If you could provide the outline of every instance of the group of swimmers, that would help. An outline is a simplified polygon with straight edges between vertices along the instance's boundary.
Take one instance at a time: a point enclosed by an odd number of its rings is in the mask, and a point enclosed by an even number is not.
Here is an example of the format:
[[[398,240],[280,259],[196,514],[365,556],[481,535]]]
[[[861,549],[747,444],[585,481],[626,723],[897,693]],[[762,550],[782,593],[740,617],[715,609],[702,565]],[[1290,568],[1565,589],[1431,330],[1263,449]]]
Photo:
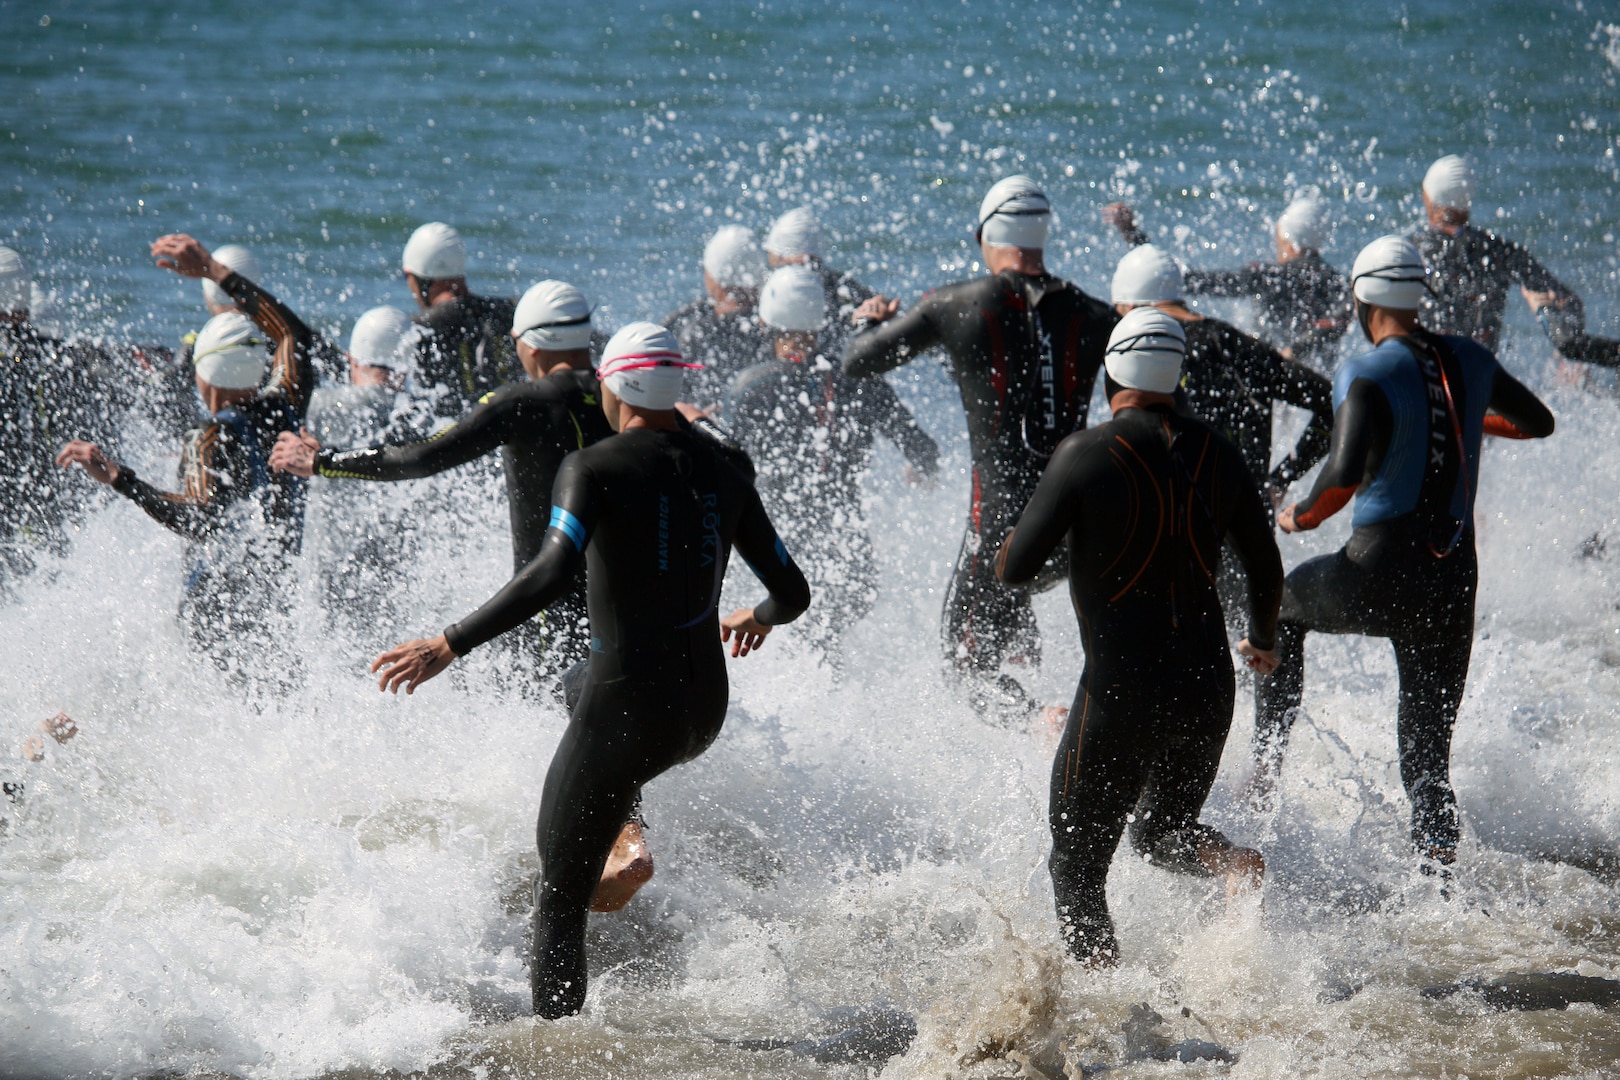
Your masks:
[[[1265,860],[1199,820],[1231,725],[1236,681],[1227,626],[1257,680],[1252,800],[1268,803],[1303,692],[1303,639],[1309,631],[1385,636],[1394,644],[1400,680],[1397,741],[1420,867],[1441,875],[1457,856],[1458,812],[1449,777],[1450,739],[1471,653],[1476,575],[1473,516],[1482,438],[1550,436],[1554,417],[1493,355],[1509,288],[1519,286],[1566,358],[1616,366],[1616,343],[1586,336],[1580,301],[1518,245],[1468,224],[1474,177],[1463,159],[1446,156],[1424,178],[1425,227],[1366,245],[1346,279],[1322,259],[1327,208],[1307,195],[1276,220],[1277,262],[1233,272],[1184,271],[1117,203],[1103,212],[1129,242],[1106,302],[1049,272],[1045,260],[1052,205],[1034,180],[1011,175],[989,188],[976,217],[984,276],[935,289],[907,308],[823,263],[820,227],[808,208],[782,215],[762,242],[740,225],[720,228],[703,251],[704,297],[659,323],[634,322],[605,337],[577,287],[543,280],[513,303],[471,293],[462,239],[442,222],[421,226],[406,245],[401,270],[419,311],[367,311],[341,353],[262,286],[251,253],[174,234],[152,243],[157,265],[202,282],[212,318],[149,382],[192,379],[206,414],[184,434],[179,492],[153,487],[89,438],[67,441],[54,460],[111,487],[188,541],[181,613],[197,645],[215,657],[286,603],[310,479],[383,481],[427,477],[502,450],[515,575],[489,602],[436,635],[388,648],[371,664],[383,689],[410,693],[473,649],[513,634],[537,679],[551,673],[570,715],[540,800],[531,976],[535,1013],[558,1018],[584,1005],[586,912],[620,908],[653,871],[638,804],[644,784],[713,744],[728,708],[725,654],[747,657],[779,626],[807,614],[809,645],[840,672],[843,630],[870,611],[877,582],[857,489],[878,433],[895,442],[918,484],[938,475],[938,450],[881,375],[922,355],[939,355],[961,392],[972,463],[968,522],[941,616],[944,666],[977,712],[998,722],[1061,721],[1050,791],[1051,874],[1067,952],[1093,967],[1119,959],[1104,889],[1110,862],[1128,823],[1134,848],[1170,870],[1258,885]],[[75,348],[30,325],[21,260],[0,249],[7,410],[141,349],[59,370]],[[1017,676],[1041,657],[1031,594],[1068,579],[1086,662],[1071,708],[1041,707]],[[1273,532],[1313,529],[1355,499],[1348,544],[1285,573]],[[1260,338],[1186,306],[1195,294],[1251,297],[1259,307]],[[721,616],[721,587],[734,549],[762,583],[764,601]],[[1311,413],[1303,436],[1273,468],[1272,407],[1279,400]],[[48,410],[3,452],[37,457],[64,421]],[[1100,370],[1111,419],[1088,428],[1088,409]],[[1352,323],[1369,346],[1330,369]],[[1289,503],[1289,486],[1326,458],[1308,495]],[[389,556],[358,537],[349,564]],[[341,363],[349,386],[316,408]]]

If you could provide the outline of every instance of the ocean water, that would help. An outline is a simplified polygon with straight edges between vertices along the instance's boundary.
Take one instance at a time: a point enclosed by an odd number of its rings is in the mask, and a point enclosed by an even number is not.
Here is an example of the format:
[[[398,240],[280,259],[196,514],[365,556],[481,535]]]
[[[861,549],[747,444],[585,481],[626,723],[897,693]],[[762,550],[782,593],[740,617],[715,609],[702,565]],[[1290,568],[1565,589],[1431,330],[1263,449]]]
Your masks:
[[[940,682],[937,616],[967,499],[965,434],[951,385],[925,360],[892,378],[945,450],[946,480],[930,492],[905,487],[895,453],[880,453],[865,490],[883,576],[878,610],[852,633],[849,679],[837,685],[785,628],[758,656],[732,663],[733,709],[717,746],[646,790],[659,874],[624,913],[593,920],[591,997],[582,1017],[551,1025],[510,1017],[528,999],[522,946],[539,785],[564,716],[513,684],[496,649],[474,655],[408,700],[380,696],[364,672],[374,649],[327,626],[310,566],[282,646],[300,658],[304,688],[286,697],[245,692],[188,651],[173,620],[181,545],[126,502],[94,493],[83,526],[0,606],[0,749],[64,709],[83,733],[30,766],[4,748],[0,772],[28,783],[0,838],[0,1073],[9,1076],[1033,1076],[1051,1053],[1122,1076],[1607,1075],[1620,1059],[1620,1021],[1596,1007],[1495,1014],[1473,993],[1431,1001],[1422,987],[1526,971],[1620,977],[1620,590],[1606,544],[1620,515],[1620,405],[1603,376],[1574,386],[1515,299],[1503,360],[1546,395],[1560,421],[1553,440],[1492,446],[1481,477],[1479,634],[1453,756],[1466,842],[1449,898],[1412,869],[1394,747],[1394,662],[1380,641],[1311,639],[1307,704],[1272,815],[1239,805],[1251,702],[1245,690],[1207,817],[1269,858],[1264,894],[1229,907],[1221,890],[1119,856],[1109,884],[1125,962],[1105,975],[1063,964],[1045,869],[1049,743],[978,719]],[[1295,191],[1315,185],[1339,213],[1328,257],[1343,268],[1368,238],[1415,223],[1422,171],[1440,153],[1467,153],[1480,174],[1474,217],[1524,242],[1584,298],[1592,331],[1617,335],[1620,9],[1591,3],[1295,6],[1275,3],[948,4],[297,4],[268,9],[0,2],[0,239],[26,254],[68,333],[166,343],[203,321],[197,286],[151,268],[146,243],[171,230],[256,248],[269,286],[333,336],[374,303],[408,304],[396,263],[412,227],[443,218],[469,236],[474,289],[512,294],[547,275],[575,281],[613,324],[661,315],[697,293],[701,243],[715,226],[812,204],[829,227],[829,261],[907,302],[932,285],[978,272],[970,232],[984,187],[1016,170],[1039,178],[1058,207],[1050,264],[1100,294],[1123,247],[1096,216],[1110,200],[1133,201],[1149,230],[1194,266],[1234,265],[1268,255],[1269,222]],[[510,570],[504,506],[486,473],[382,489],[402,512],[424,507],[384,640],[431,633],[486,598]],[[782,1046],[848,1031],[853,1009],[912,1016],[917,1034],[901,1057],[840,1064]],[[1238,1056],[1231,1066],[1134,1063],[1122,1025],[1142,1001],[1167,1018],[1169,1038],[1214,1041]],[[1038,601],[1047,661],[1032,682],[1046,700],[1067,702],[1082,663],[1072,617],[1054,592]],[[145,475],[171,476],[177,451],[136,428],[117,450]],[[1288,565],[1343,543],[1346,522],[1281,542]],[[758,599],[744,576],[729,599]]]

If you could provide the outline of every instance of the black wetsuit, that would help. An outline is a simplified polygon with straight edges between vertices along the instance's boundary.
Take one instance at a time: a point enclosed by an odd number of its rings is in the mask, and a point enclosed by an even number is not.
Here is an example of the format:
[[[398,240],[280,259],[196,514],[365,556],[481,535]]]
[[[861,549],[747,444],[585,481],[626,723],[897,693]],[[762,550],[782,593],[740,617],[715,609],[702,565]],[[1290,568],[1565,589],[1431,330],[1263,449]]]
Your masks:
[[[1007,658],[1038,662],[1039,645],[1029,591],[1010,589],[996,579],[992,563],[995,551],[1033,491],[1049,455],[1067,434],[1084,428],[1093,388],[1109,334],[1118,319],[1112,308],[1059,278],[1009,272],[949,285],[925,295],[912,309],[851,339],[844,353],[844,373],[858,378],[882,374],[934,348],[944,348],[946,367],[957,383],[965,412],[973,464],[971,501],[966,534],[945,601],[942,629],[944,654],[955,670],[992,678]],[[1055,585],[1062,572],[1061,551],[1052,569],[1035,587]],[[1021,689],[1004,680],[1014,708],[1024,707]]]
[[[679,309],[665,320],[664,326],[675,334],[683,357],[688,361],[704,364],[704,368],[687,373],[685,396],[700,408],[707,409],[725,403],[732,380],[768,354],[770,341],[753,312],[719,315],[711,299],[705,297]]]
[[[500,448],[508,497],[514,574],[538,556],[551,515],[551,491],[564,456],[613,434],[600,405],[598,383],[593,371],[567,369],[536,380],[513,383],[488,393],[474,409],[453,425],[422,441],[352,450],[321,449],[316,458],[316,475],[332,478],[396,481],[426,477],[476,460]],[[584,577],[581,573],[567,592],[536,621],[537,638],[523,643],[532,656],[559,670],[586,658],[588,650]]]
[[[315,377],[312,359],[317,335],[274,297],[233,272],[221,285],[274,343],[271,373],[255,398],[225,408],[186,435],[179,469],[180,493],[162,492],[139,479],[131,468],[121,465],[115,487],[156,521],[188,540],[180,611],[195,643],[210,653],[222,667],[231,667],[263,643],[266,618],[287,609],[294,583],[291,561],[301,548],[307,482],[284,473],[271,473],[267,463],[278,434],[302,426]]]
[[[436,410],[440,416],[455,417],[467,412],[487,394],[521,377],[523,372],[510,334],[515,307],[514,300],[467,295],[442,301],[416,314],[412,320],[429,331],[417,344],[417,378],[429,393],[437,393]]]
[[[1200,874],[1199,843],[1224,845],[1224,837],[1197,819],[1215,777],[1232,717],[1235,675],[1214,577],[1224,538],[1229,538],[1251,581],[1249,639],[1260,648],[1270,647],[1282,588],[1282,565],[1262,500],[1238,450],[1201,421],[1161,408],[1125,408],[1109,422],[1063,440],[997,561],[1007,582],[1030,582],[1065,537],[1070,551],[1070,592],[1080,625],[1086,664],[1052,772],[1049,819],[1054,844],[1050,865],[1059,916],[1070,953],[1079,958],[1118,953],[1104,895],[1107,870],[1130,813],[1136,812],[1130,831],[1134,848],[1172,870]]]
[[[875,436],[880,433],[894,442],[917,473],[929,478],[938,471],[938,449],[884,379],[849,379],[831,362],[818,355],[810,363],[773,359],[752,367],[736,380],[727,413],[737,440],[750,453],[759,471],[757,483],[769,514],[776,520],[819,597],[816,611],[805,621],[810,639],[837,666],[837,643],[843,631],[871,611],[877,592],[875,560],[861,505],[859,481],[869,466]]]
[[[1344,550],[1307,561],[1288,575],[1277,639],[1280,667],[1257,685],[1256,754],[1263,761],[1279,761],[1302,698],[1306,631],[1387,637],[1394,646],[1399,677],[1397,734],[1403,783],[1412,802],[1412,838],[1421,850],[1449,862],[1458,841],[1457,801],[1448,776],[1451,736],[1471,656],[1477,575],[1473,523],[1479,452],[1488,407],[1515,425],[1517,438],[1550,435],[1554,418],[1532,394],[1503,370],[1490,352],[1466,338],[1419,333],[1416,352],[1398,337],[1342,365],[1334,382],[1337,407],[1331,452],[1308,498],[1297,504],[1296,522],[1313,529],[1356,496],[1354,530]]]
[[[1288,348],[1295,360],[1317,370],[1332,370],[1337,346],[1353,319],[1350,289],[1342,276],[1313,249],[1303,249],[1297,257],[1286,263],[1254,263],[1237,270],[1186,270],[1183,281],[1186,294],[1248,299],[1255,302],[1259,336],[1276,349]],[[1147,232],[1135,226],[1124,237],[1130,246],[1152,242]]]
[[[582,561],[588,565],[591,653],[584,686],[547,774],[537,829],[541,864],[531,976],[536,1014],[552,1018],[579,1011],[586,991],[585,936],[587,912],[612,845],[647,781],[706,750],[721,730],[728,699],[728,681],[718,626],[721,584],[733,544],[765,584],[771,597],[754,609],[757,618],[772,625],[793,620],[809,606],[809,589],[774,530],[751,484],[712,442],[689,431],[664,432],[640,427],[569,455],[558,471],[551,524],[538,556],[488,603],[444,633],[458,656],[519,625],[571,590]]]
[[[1497,350],[1510,286],[1518,285],[1533,291],[1567,292],[1560,283],[1520,244],[1466,224],[1454,236],[1432,226],[1423,227],[1410,234],[1430,272],[1431,294],[1423,296],[1422,322],[1435,332],[1469,338],[1493,352]]]

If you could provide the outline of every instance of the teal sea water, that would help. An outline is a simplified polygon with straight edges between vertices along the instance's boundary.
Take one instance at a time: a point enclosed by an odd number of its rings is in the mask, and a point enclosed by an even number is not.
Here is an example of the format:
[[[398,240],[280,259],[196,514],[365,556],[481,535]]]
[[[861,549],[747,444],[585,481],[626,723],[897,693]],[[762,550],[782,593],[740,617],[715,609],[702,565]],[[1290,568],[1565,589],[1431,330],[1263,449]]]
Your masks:
[[[1410,870],[1393,734],[1394,666],[1382,642],[1312,641],[1307,707],[1274,816],[1238,807],[1250,702],[1245,690],[1209,815],[1235,837],[1261,844],[1273,868],[1262,905],[1119,856],[1110,882],[1126,963],[1106,976],[1063,968],[1044,867],[1047,745],[979,721],[944,689],[935,667],[937,613],[967,499],[965,439],[953,389],[931,363],[916,363],[892,380],[946,448],[947,480],[930,493],[905,488],[894,455],[880,456],[865,491],[885,579],[880,607],[854,634],[850,679],[837,686],[787,633],[733,671],[733,711],[714,751],[647,789],[660,874],[626,913],[595,922],[593,995],[584,1017],[547,1027],[502,1018],[527,995],[521,944],[539,781],[564,722],[554,705],[524,697],[485,656],[406,701],[373,692],[361,648],[327,630],[310,588],[297,625],[307,689],[289,700],[248,697],[189,654],[172,619],[180,546],[126,503],[109,501],[0,608],[0,746],[65,708],[84,733],[28,772],[29,795],[0,840],[0,1075],[19,1076],[941,1076],[1034,1075],[1042,1046],[1142,1077],[1180,1066],[1132,1064],[1119,1026],[1146,1000],[1181,1038],[1214,1040],[1239,1055],[1231,1076],[1602,1076],[1620,1060],[1620,1021],[1596,1007],[1499,1015],[1474,995],[1425,1000],[1422,986],[1531,970],[1620,977],[1619,593],[1605,544],[1620,518],[1620,406],[1602,376],[1580,387],[1558,373],[1541,329],[1513,299],[1503,359],[1550,398],[1561,428],[1547,444],[1492,448],[1482,477],[1480,631],[1454,759],[1468,840],[1450,899]],[[970,232],[983,189],[1013,171],[1041,180],[1057,208],[1050,265],[1100,295],[1123,248],[1097,211],[1128,199],[1153,235],[1194,266],[1234,265],[1269,256],[1271,221],[1296,191],[1319,188],[1338,218],[1327,256],[1343,269],[1367,239],[1417,223],[1422,172],[1441,153],[1469,155],[1479,176],[1474,218],[1523,242],[1584,298],[1592,332],[1620,336],[1620,8],[1581,2],[1323,5],[1125,0],[1104,4],[392,3],[143,6],[0,1],[0,240],[25,254],[67,333],[170,344],[203,320],[196,286],[151,268],[146,244],[171,230],[255,248],[267,285],[336,338],[370,305],[409,305],[397,261],[413,227],[440,218],[468,236],[474,289],[512,295],[545,276],[578,283],[611,325],[661,315],[698,294],[702,241],[728,220],[764,230],[780,211],[811,204],[830,230],[829,261],[901,300],[978,270]],[[400,640],[439,628],[490,594],[510,567],[503,504],[482,474],[436,486],[421,505],[457,507],[456,521],[420,520],[418,557],[401,578]],[[737,1044],[835,1034],[853,1006],[914,1015],[919,1033],[904,1057],[856,1065]],[[1039,602],[1047,659],[1034,684],[1054,703],[1070,698],[1082,657],[1061,595]],[[149,476],[169,476],[176,450],[132,438],[124,451]],[[1343,543],[1341,523],[1282,545],[1288,565]],[[397,485],[401,507],[427,489]]]

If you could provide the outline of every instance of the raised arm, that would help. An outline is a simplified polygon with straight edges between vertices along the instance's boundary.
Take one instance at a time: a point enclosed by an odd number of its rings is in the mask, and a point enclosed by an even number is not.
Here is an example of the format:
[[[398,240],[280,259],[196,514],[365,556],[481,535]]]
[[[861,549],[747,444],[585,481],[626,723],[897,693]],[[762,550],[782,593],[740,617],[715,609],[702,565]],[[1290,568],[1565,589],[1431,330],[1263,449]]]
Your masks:
[[[1357,377],[1351,384],[1335,416],[1330,453],[1308,497],[1292,506],[1279,519],[1279,525],[1287,532],[1314,529],[1349,503],[1366,476],[1375,469],[1387,451],[1393,428],[1393,416],[1389,403],[1375,382]]]
[[[1057,448],[1016,525],[1006,538],[996,556],[995,568],[998,577],[1008,585],[1026,584],[1036,577],[1083,509],[1075,476],[1084,453],[1084,434],[1068,436]]]
[[[314,359],[320,339],[294,312],[270,293],[233,271],[218,283],[232,297],[249,317],[276,342],[271,377],[265,388],[268,392],[284,394],[301,417],[307,409],[309,397],[317,382]]]
[[[920,354],[940,345],[942,341],[937,325],[929,316],[926,298],[908,312],[893,316],[875,325],[870,319],[857,321],[857,331],[847,344],[842,361],[844,375],[863,379],[881,374],[908,362]]]

